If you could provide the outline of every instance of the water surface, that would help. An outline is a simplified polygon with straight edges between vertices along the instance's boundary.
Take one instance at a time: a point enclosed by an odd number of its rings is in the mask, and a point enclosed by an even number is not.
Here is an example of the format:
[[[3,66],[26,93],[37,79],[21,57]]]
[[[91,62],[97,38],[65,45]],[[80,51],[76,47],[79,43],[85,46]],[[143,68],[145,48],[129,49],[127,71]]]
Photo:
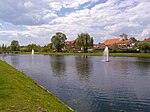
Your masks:
[[[93,56],[94,57],[74,56],[60,56],[38,55],[16,55],[12,56],[8,56],[4,59],[10,64],[14,66],[29,76],[38,83],[40,84],[50,91],[68,105],[79,112],[106,112],[113,111],[142,112],[150,112],[150,58],[125,57],[110,57],[110,62],[102,62],[103,57]]]

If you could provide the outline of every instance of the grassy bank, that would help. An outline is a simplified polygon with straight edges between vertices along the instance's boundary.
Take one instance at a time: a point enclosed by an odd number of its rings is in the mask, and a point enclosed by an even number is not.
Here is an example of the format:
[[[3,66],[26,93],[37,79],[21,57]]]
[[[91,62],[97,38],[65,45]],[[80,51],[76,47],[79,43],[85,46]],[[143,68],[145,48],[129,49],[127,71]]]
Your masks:
[[[58,99],[50,93],[38,85],[30,78],[24,74],[20,72],[6,63],[0,60],[0,112],[23,112],[71,112],[73,111]]]
[[[41,54],[50,55],[65,55],[70,56],[68,55],[72,56],[70,55],[75,56],[102,56],[102,52],[94,53],[66,53],[57,52],[53,53],[43,53]],[[38,53],[37,52],[37,54],[38,54]],[[39,52],[39,54],[40,54],[40,53]]]
[[[108,55],[112,56],[121,57],[137,57],[150,58],[150,53],[111,53]]]
[[[35,54],[39,54],[48,55],[61,55],[64,56],[62,55],[70,56],[68,55],[73,56],[98,56],[102,55],[102,52],[94,53],[70,53],[56,52],[35,52]],[[31,52],[22,52],[19,54],[31,54]]]
[[[92,53],[70,53],[56,52],[35,52],[35,54],[39,54],[50,55],[63,55],[70,56],[68,55],[72,56],[70,55],[75,56],[101,56],[104,54],[102,52]],[[123,57],[139,57],[150,58],[150,53],[109,53],[110,56]],[[29,52],[23,52],[20,54],[32,54]]]

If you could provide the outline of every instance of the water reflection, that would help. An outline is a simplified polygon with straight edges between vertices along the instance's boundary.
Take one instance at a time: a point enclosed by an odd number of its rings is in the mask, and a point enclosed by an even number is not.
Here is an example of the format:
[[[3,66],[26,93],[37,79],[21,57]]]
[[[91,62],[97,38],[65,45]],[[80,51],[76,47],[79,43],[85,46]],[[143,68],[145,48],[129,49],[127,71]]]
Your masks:
[[[51,60],[50,61],[52,71],[54,76],[60,77],[64,77],[66,74],[65,75],[66,68],[66,64],[65,57],[63,56],[50,56]]]
[[[84,56],[83,57],[79,56],[77,57],[75,57],[75,61],[76,65],[77,75],[78,75],[80,80],[84,80],[85,81],[89,80],[91,74],[92,68],[93,70],[93,65],[90,59],[90,57]]]
[[[142,58],[120,57],[110,57],[110,62],[107,63],[99,61],[103,59],[100,57],[91,57],[69,56],[58,56],[36,55],[32,58],[31,55],[20,55],[16,56],[8,56],[6,59],[9,63],[16,67],[18,67],[40,84],[52,92],[67,104],[79,112],[100,112],[123,111],[132,112],[136,111],[141,112],[149,112],[150,108],[150,65],[150,59]]]
[[[149,58],[138,58],[139,61],[136,61],[136,68],[139,68],[137,69],[139,74],[144,75],[150,75],[150,70],[149,67],[150,69],[150,62]],[[149,72],[148,72],[144,74],[142,73],[145,71],[149,71]]]
[[[14,55],[12,55],[11,58],[11,63],[14,65],[19,66],[19,58]]]

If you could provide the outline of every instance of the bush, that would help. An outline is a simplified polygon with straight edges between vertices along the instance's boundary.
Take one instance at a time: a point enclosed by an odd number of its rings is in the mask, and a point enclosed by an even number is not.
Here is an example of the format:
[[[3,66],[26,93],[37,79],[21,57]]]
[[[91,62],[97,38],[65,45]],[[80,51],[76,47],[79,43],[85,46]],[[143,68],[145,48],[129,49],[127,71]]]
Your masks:
[[[117,53],[117,49],[113,49],[109,52],[112,53]]]
[[[139,42],[137,45],[141,52],[149,53],[150,51],[150,42]]]
[[[120,50],[118,49],[113,49],[109,52],[112,53],[138,53],[140,52],[135,49]]]

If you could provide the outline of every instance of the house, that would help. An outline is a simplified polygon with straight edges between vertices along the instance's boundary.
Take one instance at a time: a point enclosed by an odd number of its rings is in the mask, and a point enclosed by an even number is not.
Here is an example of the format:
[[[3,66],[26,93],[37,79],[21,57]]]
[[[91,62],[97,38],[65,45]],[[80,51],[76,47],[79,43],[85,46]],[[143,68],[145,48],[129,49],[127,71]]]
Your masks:
[[[148,39],[144,39],[144,41],[149,42],[150,42],[150,38],[146,38]]]
[[[119,49],[130,49],[135,46],[135,45],[137,41],[133,41],[132,39],[128,39],[126,40],[122,40],[117,43]]]
[[[116,48],[116,47],[120,49],[129,49],[133,47],[135,44],[137,42],[132,39],[128,39],[127,36],[129,36],[124,33],[120,35],[120,38],[115,38],[106,40],[103,44],[106,46],[107,46],[111,49]]]
[[[65,44],[65,46],[70,46],[72,48],[76,47],[75,46],[75,41],[66,41]]]
[[[120,40],[125,41],[123,40],[128,40],[127,36],[129,35],[127,35],[123,33],[123,34],[120,35]]]
[[[106,46],[102,43],[97,43],[99,44],[95,44],[94,43],[93,48],[99,50],[97,49],[102,49],[104,47],[102,46]]]
[[[120,40],[120,38],[112,38],[114,39],[109,39],[104,42],[103,44],[107,46],[111,46],[119,42]]]
[[[75,48],[75,41],[65,41],[65,43],[63,51],[70,51],[70,50]]]

